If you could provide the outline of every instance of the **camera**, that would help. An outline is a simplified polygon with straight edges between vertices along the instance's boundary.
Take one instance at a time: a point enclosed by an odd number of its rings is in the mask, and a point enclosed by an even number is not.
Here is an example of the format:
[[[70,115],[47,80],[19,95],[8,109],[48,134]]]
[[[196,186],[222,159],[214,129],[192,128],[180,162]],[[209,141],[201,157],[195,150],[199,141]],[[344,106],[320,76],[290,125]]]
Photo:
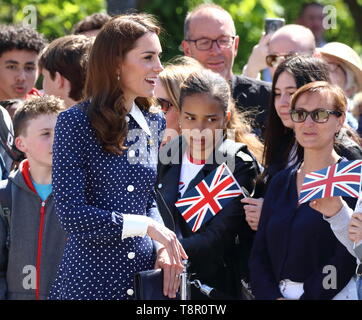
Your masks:
[[[272,33],[279,29],[280,28],[285,25],[285,19],[281,18],[265,18],[265,33],[267,34]]]

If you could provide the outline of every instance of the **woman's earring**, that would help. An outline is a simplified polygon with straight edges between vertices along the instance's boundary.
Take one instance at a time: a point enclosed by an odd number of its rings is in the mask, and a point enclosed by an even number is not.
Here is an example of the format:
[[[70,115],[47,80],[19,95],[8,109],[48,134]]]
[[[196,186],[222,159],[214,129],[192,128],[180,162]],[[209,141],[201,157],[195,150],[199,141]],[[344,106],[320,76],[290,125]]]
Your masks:
[[[117,75],[117,79],[119,82],[120,78],[120,75],[118,73]]]

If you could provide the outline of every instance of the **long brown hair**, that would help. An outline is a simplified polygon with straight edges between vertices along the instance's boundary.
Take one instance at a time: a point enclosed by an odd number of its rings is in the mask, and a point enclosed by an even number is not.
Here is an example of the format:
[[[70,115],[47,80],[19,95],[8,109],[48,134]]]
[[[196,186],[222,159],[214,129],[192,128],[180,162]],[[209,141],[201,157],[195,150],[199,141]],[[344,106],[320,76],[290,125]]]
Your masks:
[[[127,53],[134,48],[138,39],[149,32],[160,35],[160,28],[155,18],[150,14],[130,14],[113,17],[110,21],[106,23],[98,34],[91,50],[86,80],[85,91],[86,97],[91,101],[87,110],[91,125],[95,129],[97,137],[105,151],[114,154],[121,154],[124,149],[124,142],[127,136],[128,128],[125,118],[127,111],[124,104],[125,103],[122,88],[122,84],[118,79],[118,75],[116,71],[124,60]],[[135,102],[141,109],[149,110],[152,99],[138,97]]]
[[[252,133],[251,126],[241,112],[237,110],[231,96],[230,87],[225,79],[218,74],[206,69],[200,69],[200,70],[192,72],[186,80],[181,84],[180,99],[180,108],[181,110],[185,97],[195,94],[205,94],[218,101],[225,114],[230,110],[231,116],[227,124],[223,134],[228,138],[233,139],[237,142],[246,144],[248,148],[258,161],[262,161],[263,146],[259,139]],[[228,135],[231,131],[232,133]]]

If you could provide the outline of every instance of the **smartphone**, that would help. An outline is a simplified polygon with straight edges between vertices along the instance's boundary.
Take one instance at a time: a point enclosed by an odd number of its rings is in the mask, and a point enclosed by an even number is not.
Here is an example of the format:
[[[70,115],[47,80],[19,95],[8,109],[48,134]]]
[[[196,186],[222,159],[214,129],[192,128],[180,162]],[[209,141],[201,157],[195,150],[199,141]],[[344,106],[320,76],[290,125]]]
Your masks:
[[[280,28],[285,25],[285,19],[283,18],[266,18],[264,19],[265,27],[265,34],[269,34],[274,32]]]

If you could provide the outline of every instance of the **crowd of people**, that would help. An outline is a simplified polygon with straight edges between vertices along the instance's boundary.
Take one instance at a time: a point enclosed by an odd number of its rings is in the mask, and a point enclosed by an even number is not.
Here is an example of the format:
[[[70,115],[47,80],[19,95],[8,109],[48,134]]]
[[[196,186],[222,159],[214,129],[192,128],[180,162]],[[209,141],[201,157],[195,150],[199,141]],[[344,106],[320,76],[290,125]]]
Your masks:
[[[304,6],[296,24],[287,24],[272,33],[262,35],[250,54],[241,75],[233,74],[233,67],[240,40],[231,15],[219,5],[201,4],[186,15],[184,25],[183,56],[177,57],[163,65],[160,60],[162,49],[159,39],[161,28],[155,16],[145,13],[124,14],[117,16],[95,13],[76,24],[72,34],[47,42],[44,36],[31,28],[0,24],[0,299],[19,300],[135,300],[134,277],[138,272],[160,268],[163,272],[163,296],[169,299],[178,299],[182,272],[218,293],[215,297],[226,299],[309,300],[362,300],[362,216],[361,199],[342,197],[325,198],[299,204],[298,198],[306,174],[345,161],[362,159],[362,98],[362,60],[348,44],[324,41],[323,6],[315,2]],[[190,300],[212,299],[200,286],[191,286]],[[186,214],[179,209],[182,201],[191,201],[194,207]],[[241,191],[237,194],[222,178],[225,174]],[[326,267],[336,271],[330,282],[326,281]],[[42,78],[41,90],[35,84],[40,74]]]

